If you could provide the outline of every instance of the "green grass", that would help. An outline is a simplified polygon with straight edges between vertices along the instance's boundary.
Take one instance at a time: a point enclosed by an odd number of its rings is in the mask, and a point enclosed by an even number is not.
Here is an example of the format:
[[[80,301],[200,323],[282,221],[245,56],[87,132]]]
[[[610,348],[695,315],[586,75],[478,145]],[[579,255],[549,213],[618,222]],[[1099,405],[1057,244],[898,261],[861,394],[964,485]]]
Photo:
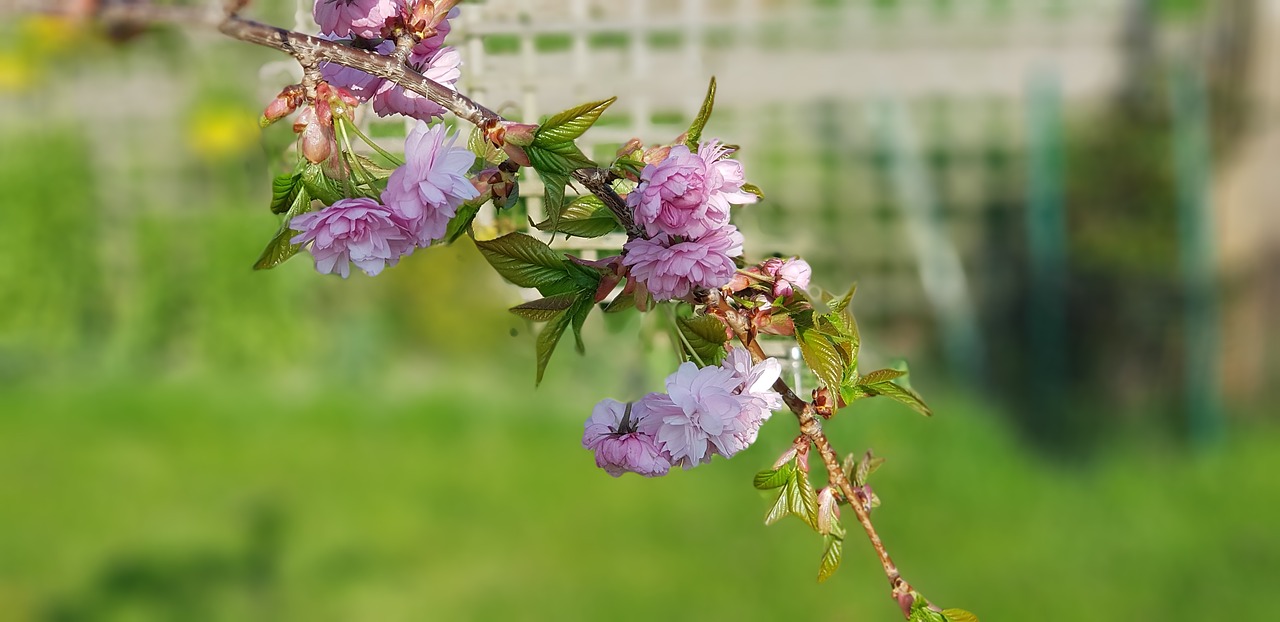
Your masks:
[[[820,542],[796,520],[767,528],[760,523],[769,501],[750,487],[751,474],[772,461],[794,433],[794,423],[778,415],[757,445],[737,458],[662,479],[611,478],[595,469],[577,441],[595,391],[588,388],[528,390],[523,372],[486,378],[510,390],[494,394],[456,370],[420,393],[377,384],[312,390],[231,379],[103,384],[56,383],[0,390],[0,604],[8,619],[38,619],[51,612],[85,610],[118,614],[73,619],[270,619],[304,620],[671,619],[677,620],[896,619],[872,552],[853,523],[844,568],[825,586],[814,582]],[[1262,428],[1199,460],[1157,446],[1128,455],[1115,453],[1084,469],[1048,464],[1028,454],[977,403],[943,398],[933,421],[890,405],[869,403],[828,426],[838,447],[851,451],[871,446],[889,460],[874,481],[885,505],[875,512],[884,537],[908,578],[936,602],[973,609],[986,620],[1187,620],[1261,618],[1270,608],[1262,597],[1280,565],[1279,482],[1271,476],[1280,432]],[[278,519],[280,538],[247,545],[254,515]]]

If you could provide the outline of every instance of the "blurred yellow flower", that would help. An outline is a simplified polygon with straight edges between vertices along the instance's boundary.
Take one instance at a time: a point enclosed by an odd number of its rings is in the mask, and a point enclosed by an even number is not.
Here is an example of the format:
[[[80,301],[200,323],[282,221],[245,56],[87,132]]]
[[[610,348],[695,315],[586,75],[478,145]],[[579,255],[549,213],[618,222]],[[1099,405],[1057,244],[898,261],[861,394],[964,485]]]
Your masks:
[[[10,52],[0,51],[0,92],[9,92],[25,90],[34,81],[35,73],[28,59]]]
[[[220,159],[241,154],[257,142],[259,133],[256,114],[238,106],[226,105],[198,107],[191,116],[186,133],[189,148],[202,157],[210,159]]]

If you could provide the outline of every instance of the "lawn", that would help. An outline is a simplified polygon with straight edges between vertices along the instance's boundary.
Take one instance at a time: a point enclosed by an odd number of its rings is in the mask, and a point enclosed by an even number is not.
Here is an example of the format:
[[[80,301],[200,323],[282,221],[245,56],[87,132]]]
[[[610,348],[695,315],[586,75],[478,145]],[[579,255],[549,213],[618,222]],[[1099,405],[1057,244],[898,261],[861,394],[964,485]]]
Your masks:
[[[0,615],[5,619],[208,620],[651,620],[893,620],[896,614],[869,546],[854,532],[844,566],[828,584],[815,583],[820,540],[795,520],[767,528],[761,522],[768,500],[750,487],[750,476],[785,448],[795,425],[781,414],[768,424],[762,441],[739,457],[662,479],[611,478],[596,469],[578,443],[591,392],[561,383],[532,393],[522,371],[493,379],[512,389],[494,394],[475,380],[440,383],[419,392],[374,385],[320,389],[224,378],[29,383],[0,389]],[[933,421],[893,405],[867,403],[828,425],[839,448],[874,448],[889,460],[874,481],[885,505],[875,513],[883,535],[909,579],[938,603],[974,609],[985,620],[1163,620],[1264,619],[1273,607],[1265,599],[1280,569],[1280,483],[1272,474],[1280,432],[1267,427],[1239,434],[1219,451],[1195,458],[1155,442],[1140,450],[1110,451],[1083,467],[1043,461],[1024,449],[986,407],[963,397],[943,395]]]

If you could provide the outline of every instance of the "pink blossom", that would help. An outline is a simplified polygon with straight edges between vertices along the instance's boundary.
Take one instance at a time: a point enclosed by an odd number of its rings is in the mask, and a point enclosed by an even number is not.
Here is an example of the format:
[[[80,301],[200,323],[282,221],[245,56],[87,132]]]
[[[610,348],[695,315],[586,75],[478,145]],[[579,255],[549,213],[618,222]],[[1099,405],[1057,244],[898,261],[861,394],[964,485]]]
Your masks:
[[[755,195],[741,191],[744,180],[741,163],[726,158],[732,151],[715,141],[702,144],[696,154],[683,144],[669,148],[664,159],[644,167],[638,187],[627,196],[628,205],[634,211],[636,222],[651,236],[661,233],[677,236],[698,238],[729,223],[731,204],[753,203],[758,199]]]
[[[388,208],[371,199],[362,197],[342,199],[319,211],[296,216],[288,223],[291,229],[301,232],[290,240],[295,244],[308,244],[318,272],[339,274],[344,278],[349,277],[349,261],[371,276],[377,275],[388,265],[395,265],[400,257],[412,249],[412,242],[404,230],[397,224]]]
[[[731,257],[742,255],[743,236],[730,224],[695,240],[680,241],[665,234],[659,234],[649,240],[638,238],[627,243],[624,247],[626,254],[622,262],[630,269],[630,277],[643,283],[657,301],[686,297],[694,288],[718,288],[730,283],[737,269]]]
[[[353,68],[323,61],[320,65],[321,74],[324,80],[332,85],[344,88],[361,101],[366,101],[372,97],[385,82],[385,80]],[[385,40],[372,50],[383,55],[389,55],[395,48],[394,42]],[[322,38],[332,39],[332,37],[322,35]]]
[[[773,293],[775,297],[779,296],[788,297],[794,293],[794,288],[804,289],[808,287],[812,274],[812,270],[808,263],[798,258],[792,258],[784,260],[777,258],[764,261],[761,265],[761,271],[765,274],[775,277]]]
[[[671,465],[658,449],[653,437],[636,430],[637,414],[634,409],[628,413],[630,406],[611,399],[605,399],[598,403],[586,423],[582,446],[594,452],[597,466],[616,478],[627,472],[634,472],[646,477],[666,475]]]
[[[742,435],[739,440],[749,445],[755,442],[759,429],[775,410],[782,408],[783,402],[781,395],[771,387],[781,374],[781,364],[775,359],[769,358],[759,363],[752,364],[751,355],[743,348],[732,348],[721,365],[731,371],[739,383],[733,391],[744,399],[742,410],[739,414],[739,427]]]
[[[741,162],[727,158],[734,151],[715,140],[699,145],[698,155],[706,162],[707,171],[704,186],[710,204],[709,211],[716,213],[722,212],[727,214],[731,205],[754,204],[760,197],[741,189],[745,182],[745,178]]]
[[[352,35],[368,39],[380,37],[386,20],[399,12],[401,2],[394,0],[315,0],[313,16],[320,27],[321,33],[345,38]]]
[[[644,227],[648,235],[653,236],[662,233],[680,236],[697,237],[728,223],[728,212],[708,214],[708,204],[703,185],[707,166],[704,160],[685,146],[681,145],[672,148],[666,158],[656,164],[648,164],[642,171],[640,183],[627,197],[628,206],[634,210],[636,223]]]
[[[418,246],[423,247],[444,237],[448,223],[462,203],[480,195],[466,176],[476,157],[467,149],[453,147],[457,135],[447,134],[442,124],[430,127],[420,121],[405,139],[405,164],[393,171],[381,198]]]
[[[445,110],[442,106],[415,92],[409,91],[389,81],[384,80],[376,88],[373,97],[374,112],[381,116],[400,114],[425,121],[443,117]],[[453,90],[461,74],[460,70],[461,58],[460,54],[455,48],[446,47],[436,50],[420,51],[421,44],[410,54],[409,65],[426,77]]]

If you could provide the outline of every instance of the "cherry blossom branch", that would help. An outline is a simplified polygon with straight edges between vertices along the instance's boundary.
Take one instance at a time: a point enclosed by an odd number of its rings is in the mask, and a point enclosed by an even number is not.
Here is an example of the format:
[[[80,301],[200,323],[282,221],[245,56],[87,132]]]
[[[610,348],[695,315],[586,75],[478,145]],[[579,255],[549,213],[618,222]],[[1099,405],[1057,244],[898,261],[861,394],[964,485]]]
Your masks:
[[[773,389],[781,394],[784,402],[797,418],[801,433],[817,450],[826,468],[829,484],[835,486],[848,502],[876,552],[891,587],[891,595],[899,605],[905,617],[909,618],[914,597],[913,588],[902,576],[891,558],[871,520],[869,499],[863,490],[854,487],[845,474],[840,462],[839,453],[835,450],[826,436],[811,404],[798,396],[780,376],[773,385]],[[758,363],[768,359],[747,320],[736,310],[731,307],[718,290],[709,290],[707,296],[709,311],[724,320],[744,347],[751,353],[754,362]]]
[[[406,64],[403,59],[343,45],[317,37],[245,19],[236,14],[240,2],[229,6],[225,12],[156,5],[145,2],[129,3],[109,2],[98,12],[98,18],[108,25],[141,26],[157,23],[191,24],[214,28],[230,38],[271,48],[293,56],[306,69],[327,62],[355,69],[383,79],[430,99],[458,117],[476,126],[492,141],[501,141],[499,127],[510,121],[466,96],[426,77]],[[573,171],[573,177],[606,205],[633,238],[639,234],[622,198],[609,186],[614,176],[610,170],[585,168]],[[397,52],[403,47],[398,41]]]

